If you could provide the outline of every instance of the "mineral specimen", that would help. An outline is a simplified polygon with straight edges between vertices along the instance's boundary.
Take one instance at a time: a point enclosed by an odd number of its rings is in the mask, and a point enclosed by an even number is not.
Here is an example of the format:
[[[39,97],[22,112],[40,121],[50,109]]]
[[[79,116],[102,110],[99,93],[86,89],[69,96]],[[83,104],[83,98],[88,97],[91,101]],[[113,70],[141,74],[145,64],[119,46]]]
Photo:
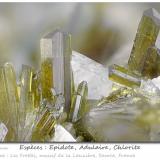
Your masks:
[[[41,68],[37,70],[27,65],[23,65],[20,79],[16,79],[16,75],[12,64],[6,62],[0,69],[0,141],[29,142],[27,141],[40,142],[77,142],[88,141],[92,142],[117,141],[160,141],[160,107],[160,51],[156,44],[156,40],[158,36],[160,27],[160,17],[155,9],[147,9],[144,13],[139,25],[134,43],[128,63],[121,66],[115,64],[107,68],[88,58],[76,52],[71,50],[71,39],[69,34],[62,32],[58,30],[43,37],[40,42],[41,52]]]

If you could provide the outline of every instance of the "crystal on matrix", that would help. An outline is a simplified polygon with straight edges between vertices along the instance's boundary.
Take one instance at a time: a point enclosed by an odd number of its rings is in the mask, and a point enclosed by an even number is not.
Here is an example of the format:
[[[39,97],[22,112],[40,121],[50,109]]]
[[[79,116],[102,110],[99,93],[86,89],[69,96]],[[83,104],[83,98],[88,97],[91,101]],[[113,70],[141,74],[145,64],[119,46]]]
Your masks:
[[[136,71],[140,73],[142,72],[144,64],[146,60],[147,52],[148,48],[154,46],[159,33],[160,25],[160,16],[158,12],[154,9],[152,8],[145,11],[144,12],[141,21],[140,21],[136,36],[129,60],[128,63],[129,68],[133,71]]]
[[[51,93],[50,88],[54,88],[57,94],[63,94],[65,98],[65,106],[64,110],[69,111],[71,100],[71,68],[70,63],[72,50],[71,52],[71,44],[70,35],[61,31],[57,30],[56,32],[50,33],[41,39],[41,61],[42,89],[42,94],[43,98],[49,98]]]
[[[118,100],[115,102],[96,107],[90,110],[80,121],[76,128],[77,128],[77,132],[84,137],[85,137],[85,141],[88,137],[92,137],[94,141],[98,142],[117,141],[124,141],[122,142],[129,141],[148,141],[149,139],[149,129],[142,126],[135,121],[136,118],[139,113],[140,110],[138,105],[131,96],[130,98],[125,98],[121,100]]]
[[[152,9],[148,9],[144,13],[139,25],[134,43],[128,63],[128,65],[124,64],[125,67],[117,65],[113,65],[108,68],[76,52],[71,50],[71,38],[69,34],[57,30],[43,37],[40,42],[41,52],[41,69],[36,70],[29,66],[23,64],[20,80],[17,85],[15,72],[13,67],[9,62],[0,67],[0,141],[46,142],[76,142],[87,141],[91,142],[118,141],[160,141],[159,133],[160,129],[160,77],[160,49],[156,47],[160,26],[160,17],[156,10]]]

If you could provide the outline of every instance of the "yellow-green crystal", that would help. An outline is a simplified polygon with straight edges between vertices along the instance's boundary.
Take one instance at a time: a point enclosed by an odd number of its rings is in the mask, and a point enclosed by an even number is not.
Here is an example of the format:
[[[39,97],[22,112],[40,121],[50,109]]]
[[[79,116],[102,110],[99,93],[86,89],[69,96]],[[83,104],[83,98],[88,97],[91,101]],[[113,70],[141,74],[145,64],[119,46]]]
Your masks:
[[[159,15],[156,10],[152,9],[150,9],[145,11],[139,25],[135,40],[134,39],[134,44],[131,53],[128,63],[129,68],[133,71],[136,71],[140,73],[142,72],[144,64],[146,60],[147,52],[148,48],[154,46],[157,38],[158,37],[160,22],[159,24],[160,20],[159,17],[156,15]]]
[[[127,88],[122,87],[118,89],[119,90],[114,91],[107,97],[102,98],[99,102],[97,106],[101,106],[107,103],[111,103],[117,101],[119,99],[125,98],[126,97],[131,96],[133,91],[132,90]]]
[[[34,73],[32,77],[32,90],[34,97],[34,107],[37,108],[40,106],[40,103],[42,96],[40,88],[40,78],[39,73]]]
[[[141,82],[140,81],[139,75],[137,75],[133,73],[127,69],[123,67],[116,65],[112,65],[114,66],[110,66],[109,69],[109,79],[115,82],[124,86],[132,88],[137,87],[139,87]]]
[[[0,82],[1,88],[1,94],[2,92],[1,99],[1,105],[3,105],[4,106],[0,106],[2,110],[1,114],[1,119],[3,119],[2,123],[3,122],[6,125],[8,129],[8,133],[6,137],[6,141],[12,141],[17,139],[18,133],[18,126],[19,116],[17,112],[18,110],[18,103],[19,99],[17,90],[16,77],[14,69],[12,65],[13,64],[7,63],[2,67],[0,69],[0,78],[1,84]]]
[[[158,74],[157,69],[157,59],[159,56],[159,49],[155,47],[151,47],[149,48],[148,48],[145,61],[143,67],[142,72],[142,76],[146,77],[151,79],[157,77]]]
[[[54,127],[56,122],[50,111],[46,108],[43,111],[43,112],[40,116],[36,125],[35,126],[34,131],[33,129],[32,139],[31,137],[32,141],[44,141],[49,139],[49,137],[51,138],[53,136],[54,132]]]

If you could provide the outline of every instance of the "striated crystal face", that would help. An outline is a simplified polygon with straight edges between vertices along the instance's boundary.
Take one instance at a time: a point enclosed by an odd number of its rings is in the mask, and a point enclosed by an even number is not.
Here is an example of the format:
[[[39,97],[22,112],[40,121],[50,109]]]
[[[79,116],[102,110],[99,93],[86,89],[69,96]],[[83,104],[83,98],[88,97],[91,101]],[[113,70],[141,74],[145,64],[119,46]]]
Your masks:
[[[159,33],[160,25],[160,17],[158,12],[154,9],[147,9],[144,13],[140,22],[128,63],[121,66],[114,64],[108,68],[72,50],[71,45],[71,36],[67,33],[57,30],[46,35],[40,40],[41,56],[41,66],[38,70],[26,65],[22,65],[21,77],[17,78],[13,67],[9,62],[0,67],[0,141],[11,142],[11,141],[18,142],[79,142],[87,141],[92,142],[122,141],[160,141],[160,74],[160,51],[155,44]]]

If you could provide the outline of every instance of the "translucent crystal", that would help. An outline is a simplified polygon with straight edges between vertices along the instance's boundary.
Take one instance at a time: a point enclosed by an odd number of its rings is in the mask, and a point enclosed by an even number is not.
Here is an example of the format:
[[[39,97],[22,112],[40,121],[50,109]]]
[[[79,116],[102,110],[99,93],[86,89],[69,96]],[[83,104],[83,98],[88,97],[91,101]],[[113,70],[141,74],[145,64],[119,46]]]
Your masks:
[[[142,81],[141,84],[140,88],[137,90],[138,92],[139,93],[145,97],[148,98],[149,101],[153,103],[157,103],[160,102],[160,91],[158,87],[151,81],[153,80],[148,80],[146,81]]]
[[[42,54],[41,63],[42,85],[42,94],[43,98],[48,98],[51,96],[50,89],[54,87],[54,90],[55,88],[57,94],[61,94],[64,95],[65,99],[65,111],[69,111],[71,100],[71,69],[70,65],[71,53],[71,48],[70,35],[59,31],[58,30],[53,33],[50,33],[43,38],[41,40],[41,56]]]
[[[127,88],[122,87],[117,90],[113,92],[108,96],[101,99],[97,105],[98,106],[100,106],[104,104],[113,102],[119,99],[120,99],[131,96],[132,94],[132,90]]]
[[[34,104],[33,97],[34,99],[33,95],[34,96],[32,92],[32,83],[33,71],[31,67],[24,65],[22,67],[21,81],[20,86],[20,109],[22,109],[22,112],[20,113],[26,113],[28,111],[32,111],[34,108]]]
[[[0,122],[0,142],[3,142],[5,139],[8,132],[8,130],[4,123]]]
[[[55,134],[53,138],[52,137],[51,142],[76,142],[76,140],[74,138],[64,127],[60,125],[56,125],[55,128]]]
[[[55,119],[48,109],[46,108],[45,108],[40,116],[38,117],[37,122],[34,127],[31,139],[33,141],[38,141],[36,142],[40,141],[45,142],[43,141],[48,141],[53,137],[54,133],[54,128],[56,123]]]
[[[88,98],[90,99],[94,99],[98,100],[103,97],[106,96],[108,96],[111,91],[112,87],[112,80],[111,82],[108,78],[108,68],[107,68],[91,59],[77,52],[73,51],[72,54],[72,60],[71,62],[73,71],[75,86],[76,89],[80,83],[83,81],[86,81],[88,85]]]
[[[128,63],[129,68],[133,71],[136,71],[140,73],[142,72],[144,64],[146,60],[147,52],[148,48],[154,46],[159,33],[160,25],[160,16],[158,12],[154,9],[149,9],[145,11],[141,20],[139,24],[138,30],[136,36],[133,47],[131,53]]]
[[[0,108],[2,107],[1,118],[3,120],[2,122],[6,125],[8,129],[8,133],[6,137],[6,140],[9,141],[16,140],[18,135],[18,123],[19,119],[18,110],[18,103],[19,99],[18,94],[16,81],[16,77],[14,69],[12,65],[8,63],[7,63],[0,69],[1,83],[1,104],[2,106]]]
[[[77,121],[80,118],[88,111],[87,105],[87,101],[88,91],[87,82],[84,81],[80,83],[77,89],[77,91],[72,97],[71,109],[70,114],[70,120],[73,122]]]
[[[135,87],[139,87],[141,82],[141,80],[138,75],[134,74],[127,69],[123,67],[116,65],[112,65],[114,66],[110,66],[109,69],[109,79],[124,86],[133,88]]]

